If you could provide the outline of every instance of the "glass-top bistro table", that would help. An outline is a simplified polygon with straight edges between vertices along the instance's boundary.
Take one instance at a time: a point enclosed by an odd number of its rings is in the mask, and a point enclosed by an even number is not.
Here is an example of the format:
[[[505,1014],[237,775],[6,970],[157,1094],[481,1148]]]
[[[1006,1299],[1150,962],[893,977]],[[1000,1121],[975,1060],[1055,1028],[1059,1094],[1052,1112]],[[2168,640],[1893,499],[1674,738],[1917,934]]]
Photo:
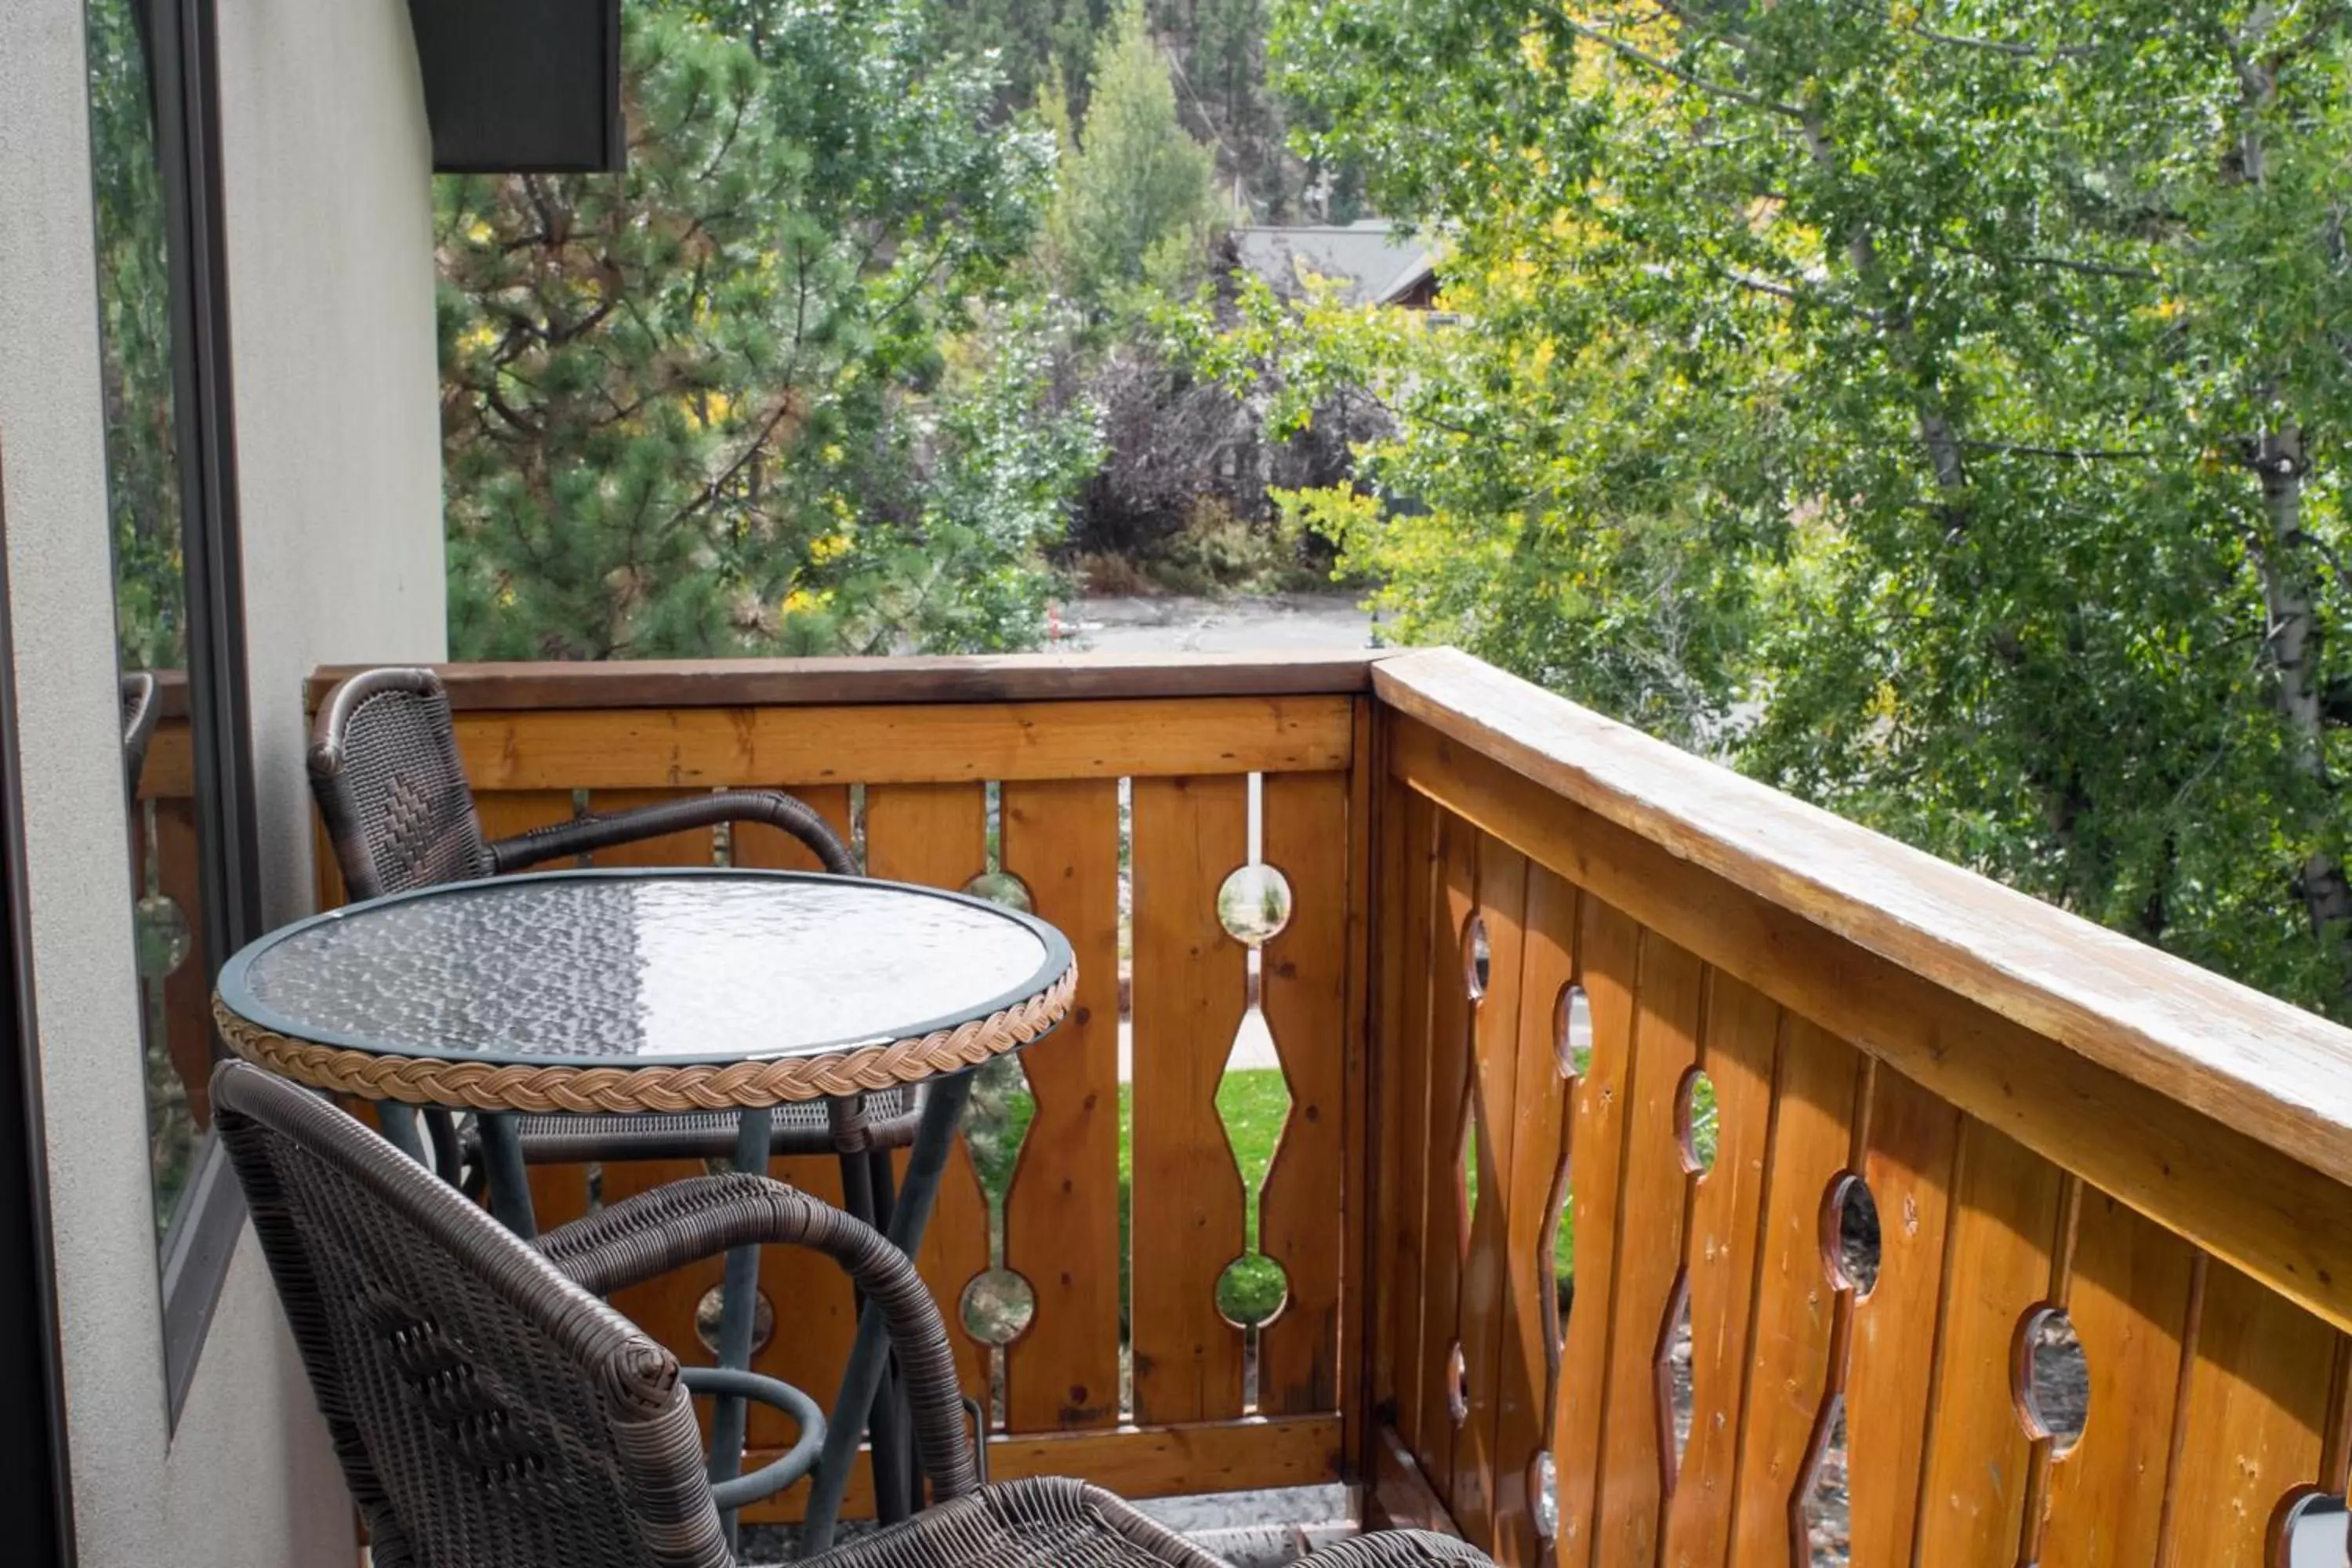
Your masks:
[[[361,902],[289,925],[250,944],[223,967],[214,1009],[224,1038],[237,1054],[304,1084],[375,1100],[386,1137],[430,1165],[413,1112],[428,1107],[478,1112],[493,1214],[526,1237],[534,1229],[515,1115],[740,1112],[737,1168],[764,1172],[775,1106],[822,1100],[834,1103],[835,1128],[856,1125],[857,1096],[894,1086],[929,1084],[905,1179],[886,1219],[889,1238],[911,1257],[919,1244],[977,1065],[1048,1033],[1069,1009],[1076,975],[1068,942],[1049,925],[1004,906],[933,889],[805,873],[717,869],[581,869],[444,885]],[[807,1518],[811,1536],[826,1536],[870,1409],[877,1458],[906,1424],[874,1404],[889,1359],[881,1313],[869,1304],[861,1313],[853,1354],[826,1429]],[[719,1351],[721,1369],[747,1369],[753,1327],[758,1249],[741,1247],[727,1258]],[[714,1415],[712,1477],[735,1476],[745,1436],[742,1401],[722,1394]]]

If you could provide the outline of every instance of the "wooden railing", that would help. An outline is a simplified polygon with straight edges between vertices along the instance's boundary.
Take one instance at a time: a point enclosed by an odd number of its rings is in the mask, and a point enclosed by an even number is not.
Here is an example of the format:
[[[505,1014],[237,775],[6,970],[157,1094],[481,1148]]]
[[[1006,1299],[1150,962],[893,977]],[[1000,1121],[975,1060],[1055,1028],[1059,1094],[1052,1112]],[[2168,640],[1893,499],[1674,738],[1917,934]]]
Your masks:
[[[2305,1499],[2345,1487],[2352,1268],[2352,1035],[1657,744],[1453,653],[1430,651],[1378,665],[1379,836],[1371,1400],[1391,1512],[1444,1512],[1505,1562],[1585,1565],[2157,1563],[2271,1568]],[[2065,1451],[2032,1388],[2064,1356],[2063,1320],[2079,1343],[2088,1418]],[[1553,1226],[1572,1217],[1572,1298],[1560,1312]],[[1876,1247],[1859,1225],[1857,1185],[1875,1200]]]
[[[964,1330],[957,1306],[996,1247],[974,1168],[958,1162],[919,1262],[955,1326],[968,1391],[1002,1412],[995,1474],[1077,1473],[1137,1496],[1360,1479],[1372,1515],[1460,1530],[1508,1563],[1591,1567],[2082,1563],[2271,1566],[2299,1507],[2343,1489],[2352,1421],[2352,1036],[1640,737],[1453,653],[1282,661],[1036,659],[451,668],[463,754],[490,832],[714,786],[790,786],[859,837],[871,872],[951,887],[1002,868],[1075,941],[1084,982],[1075,1021],[1024,1059],[1034,1110],[1003,1202],[1001,1258],[1035,1294],[1028,1328],[999,1351]],[[1216,1306],[1251,1205],[1215,1098],[1254,992],[1277,1049],[1292,1104],[1257,1209],[1261,1247],[1287,1277],[1286,1302],[1262,1330],[1235,1328]],[[782,1323],[761,1370],[826,1387],[850,1333],[848,1291],[824,1266],[776,1252],[761,1281]],[[1218,921],[1219,885],[1250,857],[1254,800],[1263,861],[1286,874],[1295,907],[1255,965]],[[625,1294],[618,1305],[689,1357],[715,1267]],[[1120,1025],[1132,1031],[1131,1212],[1120,1216]],[[540,1172],[541,1213],[561,1219],[592,1201],[586,1170]],[[699,834],[631,851],[635,862],[709,863],[721,845]],[[607,1165],[604,1202],[685,1173],[677,1167]],[[740,864],[797,864],[790,847],[747,833],[724,848]],[[2067,1366],[2078,1341],[2082,1385],[2036,1405],[2034,1382]],[[838,1179],[821,1159],[785,1173],[822,1194]],[[2088,1397],[2078,1441],[2053,1408]]]

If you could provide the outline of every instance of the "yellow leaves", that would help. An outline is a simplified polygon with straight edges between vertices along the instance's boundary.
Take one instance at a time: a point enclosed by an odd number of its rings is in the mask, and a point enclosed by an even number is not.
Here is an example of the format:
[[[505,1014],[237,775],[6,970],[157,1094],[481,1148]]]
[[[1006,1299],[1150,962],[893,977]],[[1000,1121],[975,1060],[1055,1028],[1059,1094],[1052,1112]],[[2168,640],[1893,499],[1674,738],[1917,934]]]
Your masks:
[[[690,422],[698,428],[707,429],[719,427],[726,423],[733,409],[733,400],[726,392],[711,391],[688,397],[686,401],[686,412]]]
[[[845,459],[845,451],[838,443],[828,443],[821,448],[820,457],[827,466],[838,466]]]
[[[795,588],[785,595],[780,605],[782,615],[787,617],[812,613],[829,604],[833,598],[830,592],[813,593],[805,588]]]
[[[808,557],[812,564],[822,565],[829,563],[845,554],[851,547],[851,539],[846,532],[834,532],[814,539],[809,545]]]
[[[467,352],[476,353],[487,353],[499,342],[500,334],[494,324],[485,321],[478,322],[458,337],[458,347]]]
[[[468,224],[465,231],[467,239],[477,246],[487,246],[492,243],[495,237],[493,228],[485,221],[478,217]]]

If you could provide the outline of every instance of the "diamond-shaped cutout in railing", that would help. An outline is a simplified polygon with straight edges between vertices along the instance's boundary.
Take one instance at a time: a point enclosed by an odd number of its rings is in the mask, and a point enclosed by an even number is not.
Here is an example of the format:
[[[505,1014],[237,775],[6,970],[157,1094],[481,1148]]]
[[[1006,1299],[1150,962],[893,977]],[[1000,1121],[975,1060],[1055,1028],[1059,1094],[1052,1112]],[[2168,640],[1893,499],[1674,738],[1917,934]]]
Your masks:
[[[1479,1136],[1477,1099],[1474,1076],[1465,1080],[1461,1093],[1461,1115],[1455,1142],[1454,1170],[1458,1224],[1456,1241],[1462,1263],[1467,1265],[1470,1249],[1470,1238],[1478,1204],[1477,1157]]]
[[[1222,1274],[1216,1286],[1219,1311],[1237,1326],[1261,1326],[1277,1315],[1287,1294],[1287,1279],[1280,1265],[1260,1251],[1260,1213],[1265,1183],[1293,1108],[1293,1099],[1262,1010],[1254,1005],[1246,1010],[1217,1089],[1215,1102],[1244,1188],[1244,1250]]]
[[[1030,1328],[1035,1313],[1035,1292],[1029,1280],[1009,1268],[1006,1258],[1006,1204],[1035,1110],[1034,1093],[1018,1055],[993,1058],[976,1071],[963,1117],[966,1146],[987,1207],[989,1267],[967,1281],[957,1300],[957,1316],[971,1338],[990,1348],[992,1363]],[[1001,842],[994,830],[995,785],[989,792],[991,817],[987,868],[966,884],[963,892],[1025,912],[1034,912],[1034,899],[1022,879],[1000,868]],[[1003,1418],[1003,1383],[1001,1363],[991,1377],[996,1418]]]

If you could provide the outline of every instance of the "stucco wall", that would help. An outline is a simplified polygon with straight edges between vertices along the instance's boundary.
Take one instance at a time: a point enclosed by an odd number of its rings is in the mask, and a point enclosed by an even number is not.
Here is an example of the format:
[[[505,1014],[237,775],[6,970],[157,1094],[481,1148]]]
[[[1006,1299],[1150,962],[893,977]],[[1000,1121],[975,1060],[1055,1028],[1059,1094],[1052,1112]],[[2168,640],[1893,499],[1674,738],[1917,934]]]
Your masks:
[[[238,1250],[176,1432],[167,1423],[128,909],[116,707],[79,0],[0,2],[0,470],[23,761],[37,1027],[47,1115],[77,1533],[87,1568],[303,1568],[352,1562],[350,1510],[250,1235]],[[272,916],[296,912],[310,881],[298,696],[301,673],[323,658],[436,658],[444,648],[426,135],[403,0],[219,0],[227,217],[257,746]]]
[[[306,810],[300,682],[320,662],[437,661],[446,650],[434,320],[429,138],[404,0],[221,0],[220,48],[238,442],[247,571],[248,649],[263,821],[282,820]],[[310,908],[310,839],[298,835],[264,847],[269,918],[276,921]]]

